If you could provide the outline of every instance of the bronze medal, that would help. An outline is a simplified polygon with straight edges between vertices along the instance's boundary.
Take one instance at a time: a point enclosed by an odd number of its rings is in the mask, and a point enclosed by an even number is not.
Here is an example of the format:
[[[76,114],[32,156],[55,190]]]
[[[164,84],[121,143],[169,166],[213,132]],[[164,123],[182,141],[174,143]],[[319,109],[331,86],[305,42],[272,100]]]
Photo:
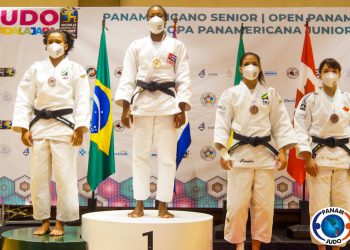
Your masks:
[[[48,82],[49,86],[54,87],[56,84],[56,79],[54,77],[50,77],[48,80]]]
[[[253,105],[249,107],[251,108],[249,109],[251,114],[255,115],[256,114],[258,113],[259,109],[257,105]]]
[[[337,123],[339,120],[339,116],[337,114],[333,113],[330,117],[330,121],[333,123]]]
[[[161,64],[161,63],[160,59],[156,58],[153,60],[153,64],[154,68],[159,68]]]

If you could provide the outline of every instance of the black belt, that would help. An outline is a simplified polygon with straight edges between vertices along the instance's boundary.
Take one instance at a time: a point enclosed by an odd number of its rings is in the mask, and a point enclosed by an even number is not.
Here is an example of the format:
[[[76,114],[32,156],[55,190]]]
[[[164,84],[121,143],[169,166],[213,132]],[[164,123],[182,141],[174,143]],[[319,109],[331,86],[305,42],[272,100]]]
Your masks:
[[[271,140],[271,136],[257,137],[249,137],[241,135],[235,132],[233,134],[233,138],[239,141],[239,142],[235,144],[229,149],[228,153],[231,154],[232,154],[234,149],[240,146],[244,145],[249,144],[255,147],[261,145],[262,145],[269,149],[274,155],[278,156],[279,152],[268,142]]]
[[[44,109],[40,110],[34,109],[34,113],[35,117],[30,123],[29,128],[31,128],[38,120],[43,119],[54,119],[63,123],[69,127],[74,130],[75,124],[71,122],[67,119],[62,116],[67,115],[73,113],[73,109],[67,108],[69,109],[63,109],[52,111],[46,110]]]
[[[141,87],[141,90],[137,92],[132,96],[131,103],[132,104],[135,96],[145,90],[149,90],[149,91],[153,92],[157,90],[161,91],[166,94],[171,95],[169,96],[175,97],[175,92],[169,88],[175,88],[175,82],[170,82],[158,83],[153,81],[151,82],[146,82],[139,80],[137,80],[136,85],[137,86]]]
[[[321,138],[314,136],[312,136],[312,142],[317,143],[317,145],[313,148],[312,153],[312,157],[315,158],[316,156],[316,152],[320,149],[325,146],[333,148],[335,147],[339,147],[343,149],[350,155],[350,149],[345,145],[349,143],[349,138],[335,139],[337,138],[331,137],[325,138]]]

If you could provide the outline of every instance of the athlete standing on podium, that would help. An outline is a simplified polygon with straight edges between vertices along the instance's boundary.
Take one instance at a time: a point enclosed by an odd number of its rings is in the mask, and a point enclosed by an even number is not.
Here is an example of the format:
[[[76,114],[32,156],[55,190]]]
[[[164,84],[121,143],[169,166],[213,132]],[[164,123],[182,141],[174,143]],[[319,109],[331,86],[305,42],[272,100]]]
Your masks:
[[[135,209],[127,216],[132,217],[140,217],[144,215],[144,206],[143,201],[149,198],[150,192],[150,160],[152,143],[156,146],[158,159],[158,178],[156,199],[159,200],[159,216],[163,218],[170,218],[174,216],[167,209],[166,203],[172,201],[176,166],[176,152],[178,136],[177,128],[181,127],[186,122],[185,112],[191,108],[190,99],[192,94],[187,53],[184,45],[181,41],[167,36],[165,29],[167,18],[167,13],[161,5],[152,5],[147,12],[147,17],[150,36],[132,42],[126,52],[123,65],[123,72],[115,97],[116,104],[123,107],[123,112],[121,118],[122,123],[128,128],[132,127],[133,137],[133,160],[132,164],[134,197],[137,201]]]
[[[76,146],[82,145],[83,133],[88,132],[90,124],[90,87],[84,68],[75,62],[69,60],[67,56],[69,51],[73,48],[74,40],[73,35],[65,31],[53,29],[44,34],[43,41],[49,56],[45,61],[35,62],[25,73],[18,87],[12,126],[13,130],[22,134],[21,139],[26,146],[31,147],[31,180],[30,187],[32,198],[34,219],[42,221],[42,226],[34,231],[34,235],[42,235],[50,232],[50,184],[52,171],[56,179],[57,195],[57,204],[56,225],[49,235],[59,236],[64,234],[63,222],[79,220],[79,203],[76,168],[77,150]]]
[[[304,96],[295,112],[295,130],[298,138],[297,153],[298,157],[305,159],[307,175],[307,184],[309,189],[310,201],[309,211],[311,219],[319,210],[332,206],[350,210],[350,173],[349,169],[350,159],[350,146],[349,142],[350,134],[350,93],[342,91],[338,86],[338,82],[341,74],[341,66],[334,58],[327,58],[320,63],[319,70],[320,78],[322,82],[322,87],[317,89],[316,91]],[[318,250],[324,250],[327,248],[319,242],[311,235],[311,239],[313,243],[318,245]],[[333,246],[332,250],[339,250],[340,246]]]
[[[227,212],[225,224],[225,240],[236,245],[236,250],[243,250],[246,237],[246,225],[248,217],[248,212],[250,208],[251,220],[252,250],[259,250],[261,242],[269,243],[271,241],[274,205],[274,168],[281,170],[287,166],[287,150],[296,144],[295,137],[289,116],[283,102],[274,88],[269,87],[265,85],[259,55],[249,52],[244,54],[240,60],[240,69],[243,79],[240,84],[225,90],[221,97],[217,108],[214,135],[214,146],[221,151],[221,158],[220,163],[222,168],[228,171],[227,204]],[[234,133],[233,146],[227,149],[231,131]],[[277,143],[278,151],[269,143],[272,138]]]

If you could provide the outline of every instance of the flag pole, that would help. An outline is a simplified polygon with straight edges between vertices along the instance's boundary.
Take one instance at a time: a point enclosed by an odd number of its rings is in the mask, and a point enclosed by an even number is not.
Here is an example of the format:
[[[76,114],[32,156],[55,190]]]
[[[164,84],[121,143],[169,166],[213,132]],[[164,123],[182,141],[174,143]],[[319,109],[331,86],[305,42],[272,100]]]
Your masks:
[[[303,188],[302,197],[302,201],[305,202],[306,200],[306,178],[303,183]],[[305,25],[306,29],[309,29],[309,18],[306,18],[306,22]],[[302,215],[301,217],[303,217]]]

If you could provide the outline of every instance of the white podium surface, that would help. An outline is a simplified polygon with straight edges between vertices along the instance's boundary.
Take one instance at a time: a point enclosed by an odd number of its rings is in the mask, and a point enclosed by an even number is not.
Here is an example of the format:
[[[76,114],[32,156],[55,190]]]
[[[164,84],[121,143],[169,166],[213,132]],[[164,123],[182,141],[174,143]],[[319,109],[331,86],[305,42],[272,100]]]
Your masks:
[[[158,210],[145,210],[145,216],[138,218],[130,218],[126,216],[132,210],[119,210],[117,211],[109,211],[88,213],[82,216],[82,237],[88,244],[88,250],[212,250],[213,217],[207,214],[201,213],[181,211],[170,211],[176,216],[173,218],[158,218]]]

